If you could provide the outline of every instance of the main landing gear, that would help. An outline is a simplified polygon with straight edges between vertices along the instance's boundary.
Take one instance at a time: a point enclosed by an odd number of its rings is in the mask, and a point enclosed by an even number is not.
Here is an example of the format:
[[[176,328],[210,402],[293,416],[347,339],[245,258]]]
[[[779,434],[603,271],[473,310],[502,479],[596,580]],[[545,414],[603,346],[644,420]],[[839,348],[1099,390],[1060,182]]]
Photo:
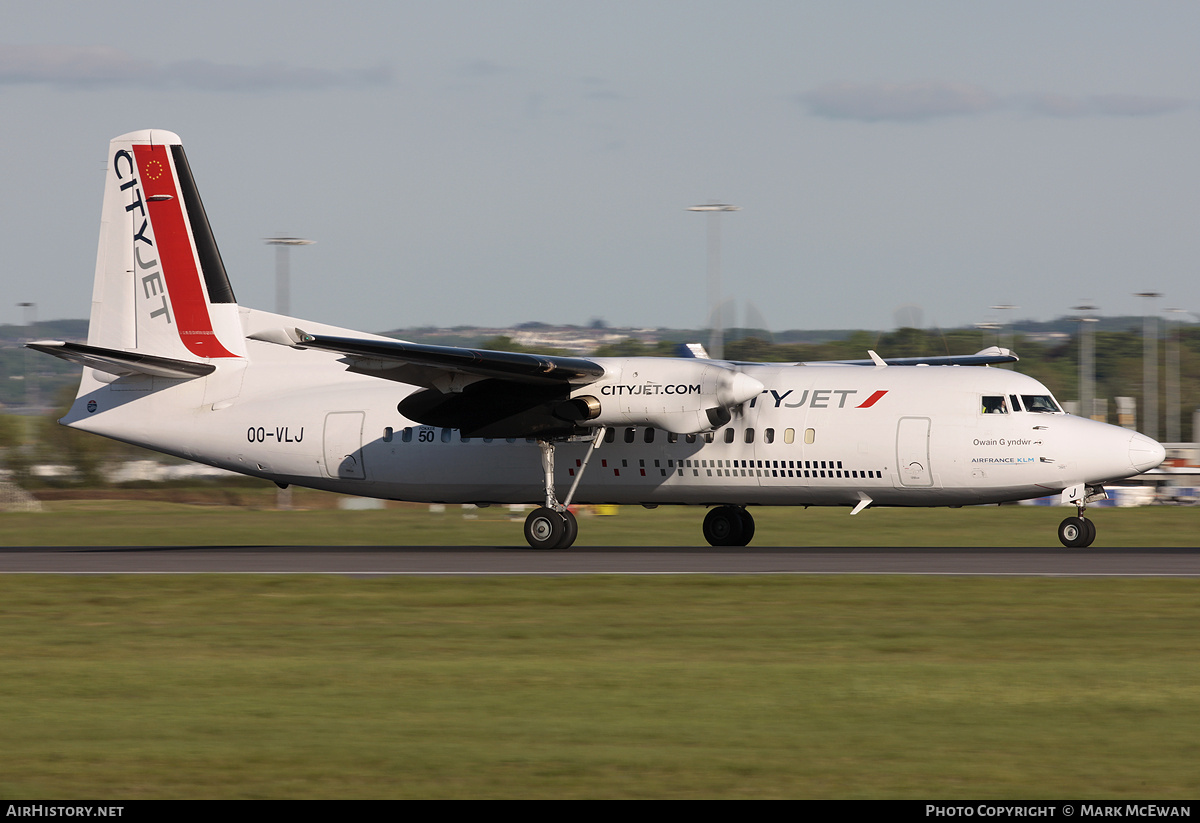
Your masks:
[[[578,534],[578,523],[573,513],[566,509],[559,511],[553,508],[542,506],[530,513],[525,522],[524,529],[525,538],[533,549],[566,549],[572,545]]]
[[[578,534],[578,524],[574,515],[568,508],[590,459],[603,441],[606,427],[597,428],[590,450],[585,456],[564,502],[559,502],[554,491],[554,467],[555,441],[539,440],[544,482],[544,503],[527,516],[524,526],[524,536],[531,548],[543,550],[566,549],[573,544]],[[755,522],[751,514],[742,506],[722,505],[709,510],[703,522],[703,534],[709,545],[721,547],[747,546],[755,534]]]
[[[709,544],[716,547],[737,546],[747,546],[755,533],[755,523],[753,517],[744,507],[725,505],[710,510],[704,519],[703,528],[704,537]]]
[[[557,499],[554,488],[554,461],[555,445],[553,441],[539,440],[544,480],[544,504],[530,513],[525,521],[524,535],[531,548],[545,550],[570,548],[578,535],[578,524],[574,515],[568,508],[590,459],[603,440],[606,427],[602,426],[597,429],[590,449],[586,455],[564,502],[560,503]]]

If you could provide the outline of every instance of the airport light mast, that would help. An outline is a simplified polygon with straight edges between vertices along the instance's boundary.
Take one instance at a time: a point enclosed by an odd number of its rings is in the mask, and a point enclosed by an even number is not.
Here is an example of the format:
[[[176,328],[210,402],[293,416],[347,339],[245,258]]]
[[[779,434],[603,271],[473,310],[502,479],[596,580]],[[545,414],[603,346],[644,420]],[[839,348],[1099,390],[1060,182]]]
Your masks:
[[[35,408],[39,406],[39,398],[36,374],[30,367],[30,355],[32,350],[24,349],[23,363],[24,369],[22,388],[23,399],[27,408]],[[26,342],[32,339],[37,322],[37,302],[18,302],[16,306],[23,309],[24,327],[25,325],[24,338]]]
[[[1007,323],[1002,319],[1000,322],[1000,329],[997,333],[998,344],[1011,351],[1013,347],[1013,334],[1011,324]],[[1020,307],[1008,304],[998,304],[990,307],[993,310],[1003,312],[1015,310]],[[1004,338],[1000,335],[1006,331],[1007,344],[1004,343]],[[1005,364],[1000,367],[1013,368],[1012,364]]]
[[[1147,300],[1147,311],[1144,317],[1144,375],[1143,388],[1144,424],[1141,431],[1152,439],[1158,440],[1158,386],[1157,327],[1154,301],[1163,295],[1157,292],[1148,291],[1135,294]]]
[[[312,245],[316,241],[290,236],[277,236],[264,239],[267,244],[276,246],[276,294],[275,309],[277,314],[290,316],[290,249],[294,246]],[[292,491],[290,486],[280,486],[276,493],[276,508],[282,510],[292,510]]]
[[[1180,408],[1181,404],[1180,363],[1180,341],[1181,323],[1167,320],[1166,381],[1165,401],[1166,407],[1166,441],[1170,443],[1181,443]],[[1179,308],[1165,308],[1164,312],[1173,315],[1186,314],[1186,310]],[[1193,439],[1197,436],[1193,432]]]
[[[718,360],[723,359],[723,321],[721,317],[720,252],[720,225],[719,220],[721,213],[740,210],[740,207],[727,204],[708,204],[687,207],[689,211],[708,213],[707,239],[708,243],[708,299],[712,324],[708,349],[709,357]]]
[[[1095,376],[1093,328],[1089,325],[1099,321],[1090,314],[1098,310],[1096,306],[1085,303],[1072,309],[1086,313],[1077,319],[1080,323],[1080,359],[1079,392],[1080,416],[1092,419],[1094,414]]]
[[[265,239],[266,244],[276,246],[276,294],[275,309],[277,314],[290,315],[290,259],[289,254],[291,246],[312,245],[315,241],[297,237],[277,236]]]

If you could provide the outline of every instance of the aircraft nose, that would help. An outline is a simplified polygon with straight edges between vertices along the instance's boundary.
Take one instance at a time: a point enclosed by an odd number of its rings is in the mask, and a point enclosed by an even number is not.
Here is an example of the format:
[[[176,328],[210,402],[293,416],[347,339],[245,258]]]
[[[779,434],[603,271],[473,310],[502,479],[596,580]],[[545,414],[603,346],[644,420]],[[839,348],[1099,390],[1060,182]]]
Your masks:
[[[1148,437],[1139,433],[1135,433],[1130,440],[1129,449],[1129,456],[1131,464],[1137,471],[1142,472],[1155,468],[1162,463],[1165,458],[1165,449],[1163,445]]]

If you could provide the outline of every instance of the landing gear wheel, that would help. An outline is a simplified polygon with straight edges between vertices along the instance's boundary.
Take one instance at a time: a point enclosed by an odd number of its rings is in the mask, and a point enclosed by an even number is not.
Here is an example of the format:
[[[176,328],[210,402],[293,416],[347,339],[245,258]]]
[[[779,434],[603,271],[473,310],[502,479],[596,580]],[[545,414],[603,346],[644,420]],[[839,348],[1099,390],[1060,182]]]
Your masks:
[[[556,549],[564,536],[566,528],[566,520],[560,513],[545,507],[538,507],[531,512],[524,523],[524,533],[527,541],[533,549]]]
[[[751,542],[755,533],[755,522],[753,516],[745,508],[738,508],[737,511],[741,520],[742,526],[742,532],[740,540],[736,545],[745,546]]]
[[[1089,547],[1095,541],[1097,530],[1094,522],[1085,518],[1081,518],[1085,526],[1087,535],[1082,547]]]
[[[560,549],[567,549],[572,545],[577,537],[579,529],[578,523],[573,513],[569,510],[566,510],[561,513],[564,523],[564,527],[562,536],[555,548]]]
[[[744,523],[741,513],[745,511],[733,506],[720,506],[709,511],[703,522],[703,533],[706,540],[710,545],[718,547],[744,545],[742,541],[744,529]]]
[[[1067,517],[1060,524],[1058,528],[1058,536],[1064,546],[1074,548],[1088,547],[1095,538],[1095,525],[1083,517]]]

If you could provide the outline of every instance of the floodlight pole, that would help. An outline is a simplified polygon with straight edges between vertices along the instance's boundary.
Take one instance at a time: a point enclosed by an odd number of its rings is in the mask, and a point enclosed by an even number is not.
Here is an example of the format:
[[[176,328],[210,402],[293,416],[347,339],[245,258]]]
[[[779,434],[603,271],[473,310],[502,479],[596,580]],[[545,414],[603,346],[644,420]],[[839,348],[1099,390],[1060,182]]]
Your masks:
[[[1013,347],[1013,334],[1011,326],[1001,319],[1001,332],[1006,332],[1005,337],[1007,337],[1007,345],[1005,347],[1011,351]],[[1019,308],[1018,306],[1007,304],[992,305],[990,309],[1003,312],[1014,310]],[[1003,346],[1004,340],[1000,333],[997,334],[998,344]],[[1008,368],[1012,368],[1012,364],[1006,364]]]
[[[30,367],[30,356],[33,350],[25,348],[23,358],[24,372],[22,386],[23,397],[26,408],[37,408],[40,400],[35,372]],[[17,302],[17,306],[23,309],[25,332],[25,341],[32,340],[33,331],[37,321],[37,302]]]
[[[276,246],[276,294],[275,309],[277,314],[290,316],[290,248],[294,246],[312,245],[315,241],[297,237],[285,236],[277,236],[263,239],[267,244]],[[290,486],[281,486],[276,492],[276,508],[282,510],[292,510],[292,491]]]
[[[1157,328],[1154,301],[1163,294],[1147,290],[1135,295],[1147,299],[1147,311],[1144,317],[1144,365],[1143,404],[1145,408],[1144,425],[1141,430],[1146,436],[1158,440],[1158,385]]]
[[[267,244],[276,246],[276,313],[284,315],[290,315],[290,264],[289,251],[292,246],[311,245],[316,241],[296,237],[279,236],[264,239]]]
[[[708,212],[708,298],[712,325],[708,349],[709,357],[718,360],[723,359],[723,324],[720,307],[721,299],[720,272],[720,226],[719,219],[722,212],[737,211],[740,207],[727,204],[707,204],[687,207],[690,212]]]
[[[24,324],[27,328],[31,328],[36,325],[37,311],[37,303],[33,302],[19,302],[15,305],[23,309],[23,316]]]
[[[1089,304],[1084,304],[1072,308],[1086,313],[1078,319],[1080,323],[1080,363],[1079,390],[1080,416],[1091,420],[1094,413],[1094,396],[1095,392],[1094,381],[1094,342],[1092,326],[1088,325],[1099,321],[1089,314],[1099,308]]]
[[[1167,320],[1166,381],[1166,441],[1170,443],[1181,443],[1180,408],[1181,404],[1180,365],[1180,339],[1181,323]],[[1165,308],[1165,312],[1171,314],[1186,314],[1185,310],[1178,308]],[[1193,439],[1197,436],[1193,432]]]

